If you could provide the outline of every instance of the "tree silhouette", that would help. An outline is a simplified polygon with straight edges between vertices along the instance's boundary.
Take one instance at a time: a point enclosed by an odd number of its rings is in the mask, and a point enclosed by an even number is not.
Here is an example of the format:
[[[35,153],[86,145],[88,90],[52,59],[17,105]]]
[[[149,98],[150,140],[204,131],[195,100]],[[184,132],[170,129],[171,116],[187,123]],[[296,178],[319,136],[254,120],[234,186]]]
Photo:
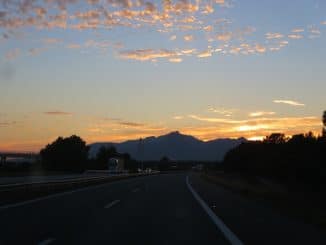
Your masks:
[[[321,137],[317,138],[312,132],[305,134],[297,134],[288,139],[282,134],[273,134],[265,138],[264,142],[246,142],[231,150],[226,154],[223,163],[224,171],[241,173],[246,175],[270,177],[291,185],[295,183],[299,183],[309,190],[320,190],[326,187],[326,142],[325,137]]]
[[[158,164],[158,168],[160,171],[164,171],[169,169],[170,167],[170,160],[167,156],[163,156],[160,160]]]
[[[86,142],[76,135],[72,135],[72,136],[65,138],[60,137],[40,151],[43,166],[49,170],[56,170],[77,171],[81,171],[85,169],[86,164],[88,157],[88,147],[86,146]]]
[[[287,140],[284,134],[282,133],[274,133],[268,136],[264,139],[264,143],[279,144],[285,143]]]
[[[98,169],[107,169],[107,166],[109,158],[113,157],[117,155],[117,151],[116,150],[113,146],[109,147],[102,146],[99,150],[96,156],[96,166],[94,166]]]
[[[322,133],[323,137],[326,137],[326,111],[324,111],[322,120],[323,124],[323,128]]]

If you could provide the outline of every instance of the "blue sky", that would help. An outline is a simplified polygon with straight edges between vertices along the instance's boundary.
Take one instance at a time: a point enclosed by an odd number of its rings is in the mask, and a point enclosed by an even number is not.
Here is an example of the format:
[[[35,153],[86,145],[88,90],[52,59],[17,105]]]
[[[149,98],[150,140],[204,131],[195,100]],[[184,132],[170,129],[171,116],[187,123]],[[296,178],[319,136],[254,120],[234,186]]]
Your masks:
[[[321,127],[320,118],[324,109],[325,65],[326,2],[310,0],[286,1],[249,1],[239,0],[194,1],[182,0],[176,1],[80,0],[14,1],[1,0],[0,5],[0,110],[0,150],[36,150],[59,135],[66,136],[76,133],[89,141],[116,141],[161,134],[176,130],[207,140],[220,137],[235,137],[260,138],[272,132],[284,132],[289,135],[310,130],[318,133]]]

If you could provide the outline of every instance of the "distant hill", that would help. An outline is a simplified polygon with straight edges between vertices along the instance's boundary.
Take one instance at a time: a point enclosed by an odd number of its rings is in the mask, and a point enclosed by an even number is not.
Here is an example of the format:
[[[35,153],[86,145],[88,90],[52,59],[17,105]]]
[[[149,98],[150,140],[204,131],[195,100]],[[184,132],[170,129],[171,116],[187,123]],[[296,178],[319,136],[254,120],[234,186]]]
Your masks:
[[[142,159],[146,161],[153,160],[159,160],[164,156],[174,160],[211,161],[222,160],[225,154],[231,149],[246,141],[244,138],[234,139],[218,139],[205,142],[198,139],[192,136],[182,134],[177,131],[158,137],[148,137],[142,140],[141,145],[139,140],[132,140],[120,143],[113,143],[109,142],[99,143],[94,143],[90,145],[89,157],[94,158],[101,146],[107,147],[112,146],[116,147],[117,151],[123,153],[129,153],[131,157],[138,160]]]

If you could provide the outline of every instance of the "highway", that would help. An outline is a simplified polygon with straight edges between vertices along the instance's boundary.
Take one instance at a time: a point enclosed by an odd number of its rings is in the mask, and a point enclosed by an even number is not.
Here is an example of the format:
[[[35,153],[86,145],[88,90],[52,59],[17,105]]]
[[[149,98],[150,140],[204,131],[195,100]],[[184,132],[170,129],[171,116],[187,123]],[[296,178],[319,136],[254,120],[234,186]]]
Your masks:
[[[0,208],[0,244],[128,244],[198,244],[203,241],[207,244],[228,244],[224,237],[195,199],[187,187],[185,174],[176,174],[172,175],[166,175],[143,177],[87,188],[81,191],[65,194],[19,206]]]
[[[133,178],[86,188],[55,195],[19,204],[0,207],[0,245],[21,244],[183,244],[230,244],[230,234],[225,235],[225,227],[229,228],[235,237],[240,239],[233,244],[275,244],[326,244],[326,238],[325,234],[311,226],[285,218],[258,203],[244,199],[235,194],[205,182],[196,175],[191,175],[187,178],[188,173],[166,174]],[[224,221],[221,226],[216,225],[216,221],[195,197],[191,188],[199,194],[204,202]]]

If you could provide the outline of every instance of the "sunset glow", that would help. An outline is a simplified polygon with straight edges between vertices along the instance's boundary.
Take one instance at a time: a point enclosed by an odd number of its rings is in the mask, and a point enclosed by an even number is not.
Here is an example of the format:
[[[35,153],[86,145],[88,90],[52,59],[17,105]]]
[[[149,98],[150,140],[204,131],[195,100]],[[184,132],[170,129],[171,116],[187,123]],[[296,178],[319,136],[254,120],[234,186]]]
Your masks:
[[[325,106],[326,2],[321,0],[292,2],[279,0],[273,1],[217,0],[213,1],[191,0],[162,1],[116,0],[68,0],[38,0],[12,1],[0,0],[0,151],[38,151],[46,144],[60,136],[79,135],[89,143],[101,141],[112,141],[117,142],[151,136],[157,136],[177,130],[206,141],[218,138],[235,138],[244,137],[257,141],[271,133],[280,132],[289,135],[311,131],[318,135],[322,130],[321,116]]]

